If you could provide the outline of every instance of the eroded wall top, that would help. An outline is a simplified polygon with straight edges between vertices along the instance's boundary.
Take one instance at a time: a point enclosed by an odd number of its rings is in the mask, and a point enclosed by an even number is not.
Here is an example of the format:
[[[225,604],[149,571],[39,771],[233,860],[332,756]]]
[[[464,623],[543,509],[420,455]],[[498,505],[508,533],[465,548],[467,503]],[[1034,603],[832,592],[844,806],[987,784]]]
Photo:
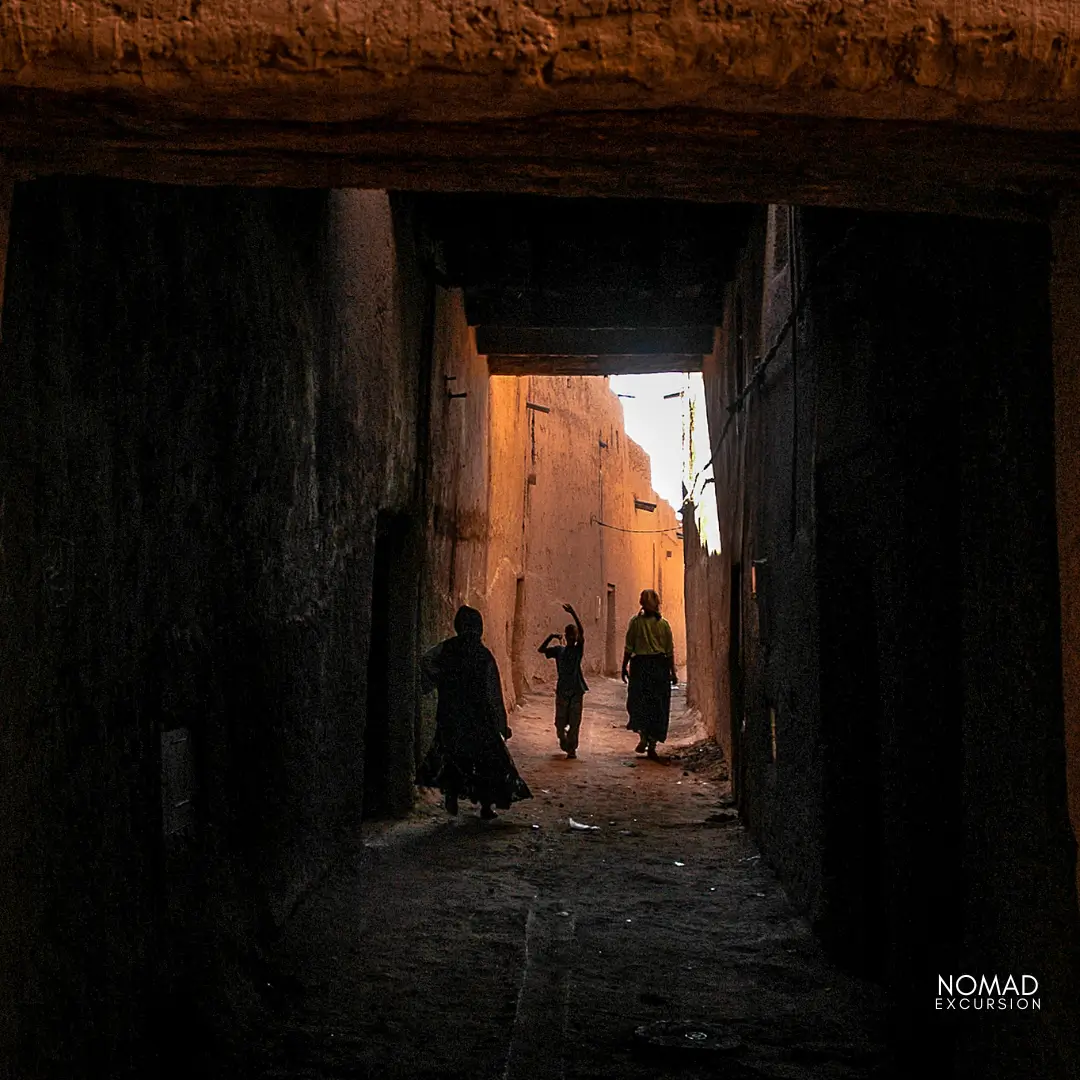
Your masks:
[[[1019,127],[1080,129],[1078,54],[1080,6],[1069,0],[749,0],[737,5],[716,0],[538,0],[528,3],[473,0],[317,0],[299,5],[288,0],[180,0],[170,6],[151,0],[6,0],[0,8],[0,86],[74,92],[118,89],[158,107],[179,101],[207,116],[338,123],[376,116],[436,120],[521,116],[558,109],[695,107],[711,109],[875,118],[949,118]]]

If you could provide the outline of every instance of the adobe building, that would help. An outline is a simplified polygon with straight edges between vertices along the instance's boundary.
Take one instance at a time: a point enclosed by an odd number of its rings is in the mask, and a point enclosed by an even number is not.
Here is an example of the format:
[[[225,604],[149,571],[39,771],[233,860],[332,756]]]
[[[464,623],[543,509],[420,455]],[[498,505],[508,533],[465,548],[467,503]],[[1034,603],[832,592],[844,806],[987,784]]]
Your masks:
[[[513,424],[525,432],[520,469],[500,468],[492,472],[495,486],[509,485],[521,495],[524,516],[513,527],[520,542],[519,562],[505,561],[492,577],[493,593],[508,580],[507,570],[516,566],[514,606],[507,611],[506,631],[511,643],[509,670],[513,672],[511,699],[534,684],[552,682],[552,665],[535,651],[548,632],[561,631],[569,620],[561,605],[568,600],[577,608],[587,635],[586,671],[617,675],[621,663],[627,622],[637,612],[640,591],[655,588],[674,634],[677,664],[685,661],[681,524],[673,509],[652,489],[649,458],[623,431],[622,407],[603,376],[492,376],[492,396],[496,403],[491,444],[500,442],[499,428]]]
[[[277,928],[359,818],[409,811],[416,764],[431,740],[431,702],[418,694],[419,651],[449,634],[458,604],[479,606],[512,703],[549,664],[534,651],[549,629],[564,626],[563,599],[576,603],[590,638],[589,670],[610,670],[642,587],[661,590],[682,659],[682,561],[676,514],[652,492],[647,456],[622,431],[622,408],[602,377],[491,377],[466,319],[461,291],[436,286],[424,272],[424,233],[411,206],[376,192],[242,193],[58,182],[18,189],[18,210],[49,227],[13,228],[7,285],[8,447],[5,556],[8,624],[19,648],[7,655],[4,811],[3,925],[8,1046],[43,1045],[118,1069],[111,1049],[92,1040],[120,1030],[151,1037],[167,1004],[200,979],[206,1013],[225,1009],[231,970],[220,960]],[[105,243],[102,216],[121,211],[154,218],[170,257],[155,257],[130,235]],[[191,293],[174,275],[205,256],[206,292]],[[251,293],[234,290],[273,252],[277,273]],[[48,1011],[60,990],[70,1012],[61,1018]],[[156,544],[172,552],[159,566]]]
[[[893,988],[905,1013],[939,970],[1022,964],[1051,938],[1060,945],[1041,962],[1062,1009],[1074,991],[1075,852],[1065,785],[1068,749],[1062,721],[1054,467],[1049,235],[1026,225],[769,207],[752,227],[728,291],[725,318],[703,372],[716,483],[696,490],[698,501],[715,497],[723,550],[710,553],[687,526],[687,579],[693,586],[691,665],[700,700],[732,762],[736,799],[768,857],[840,962]],[[941,1022],[928,1037],[941,1053],[960,1046],[978,1075],[998,1075],[1007,1046],[1026,1045],[1033,1070],[1053,1069],[1067,1021],[1058,1013],[1034,1025],[999,1018],[958,1031]],[[990,926],[1009,929],[993,947],[983,935]],[[701,619],[714,644],[702,649]]]
[[[587,636],[586,671],[618,674],[627,622],[637,611],[641,590],[656,588],[674,634],[677,663],[686,661],[681,523],[673,508],[653,491],[648,455],[624,433],[622,406],[603,376],[489,375],[488,357],[476,353],[476,332],[468,325],[461,290],[440,290],[437,302],[436,393],[433,397],[431,431],[440,448],[431,465],[434,499],[430,513],[438,566],[425,602],[432,606],[425,628],[430,643],[449,633],[457,605],[467,602],[485,614],[485,641],[499,664],[506,702],[511,706],[536,682],[547,683],[551,664],[536,649],[549,632],[561,631],[570,619],[561,606],[567,601],[576,607]]]
[[[1080,502],[1077,491],[1080,330],[1080,34],[1074,5],[1050,0],[610,5],[523,3],[180,5],[25,0],[0,12],[0,229],[5,265],[0,363],[0,606],[0,1071],[22,1076],[153,1076],[192,1030],[240,1040],[259,953],[364,817],[407,813],[431,715],[415,686],[418,651],[445,633],[457,604],[482,597],[509,700],[538,674],[522,645],[548,626],[559,552],[550,534],[578,391],[557,398],[537,380],[647,370],[704,370],[716,483],[688,495],[715,501],[723,545],[703,559],[692,513],[685,514],[687,655],[691,691],[731,757],[739,812],[836,962],[882,982],[896,1000],[895,1043],[909,1072],[984,1080],[1078,1075],[1076,839],[1080,823]],[[621,541],[618,529],[571,530],[604,557],[604,573],[577,582],[606,653],[648,574],[674,605],[667,541]],[[1047,1007],[1030,1021],[928,1017],[922,987],[937,970],[1038,971]],[[647,481],[613,422],[581,440],[607,526],[675,519],[630,507]]]

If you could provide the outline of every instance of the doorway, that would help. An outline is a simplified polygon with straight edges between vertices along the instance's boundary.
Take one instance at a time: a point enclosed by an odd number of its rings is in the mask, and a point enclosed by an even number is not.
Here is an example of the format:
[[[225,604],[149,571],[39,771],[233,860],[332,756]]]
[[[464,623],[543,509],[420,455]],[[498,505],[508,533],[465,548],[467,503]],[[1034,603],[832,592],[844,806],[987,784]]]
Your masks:
[[[406,815],[412,806],[416,700],[418,574],[414,524],[410,515],[380,513],[377,524],[373,565],[365,714],[364,719],[363,790],[364,818]]]
[[[605,674],[612,676],[616,675],[618,670],[617,641],[616,592],[615,584],[607,583],[606,607],[605,663]]]
[[[515,585],[515,596],[511,648],[511,670],[515,696],[519,702],[524,696],[528,688],[523,659],[526,630],[526,597],[525,578],[522,576],[517,578]]]
[[[730,766],[733,798],[741,804],[743,789],[742,777],[740,772],[743,707],[743,683],[741,627],[742,597],[742,573],[741,564],[737,562],[731,565],[729,600],[729,710],[731,757]]]

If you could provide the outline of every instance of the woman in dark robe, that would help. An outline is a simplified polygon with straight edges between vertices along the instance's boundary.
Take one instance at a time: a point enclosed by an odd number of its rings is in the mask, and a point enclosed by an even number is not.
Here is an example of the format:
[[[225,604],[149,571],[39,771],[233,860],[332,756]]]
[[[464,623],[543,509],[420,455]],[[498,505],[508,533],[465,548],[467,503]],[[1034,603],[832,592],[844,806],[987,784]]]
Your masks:
[[[656,751],[656,743],[665,741],[668,733],[671,687],[677,683],[671,627],[660,614],[658,593],[651,589],[642,591],[640,598],[641,611],[629,621],[622,667],[622,680],[628,682],[627,705],[629,716],[627,728],[640,734],[636,753],[646,753],[651,760],[660,761]]]
[[[480,817],[487,819],[496,817],[493,806],[507,810],[513,801],[531,798],[531,792],[518,773],[504,742],[513,734],[508,726],[499,673],[494,657],[482,643],[483,621],[479,611],[463,605],[454,617],[456,636],[440,643],[426,653],[423,663],[425,677],[438,691],[435,739],[417,775],[420,786],[440,788],[445,797],[446,810],[453,815],[458,812],[458,799],[463,797],[480,806]]]

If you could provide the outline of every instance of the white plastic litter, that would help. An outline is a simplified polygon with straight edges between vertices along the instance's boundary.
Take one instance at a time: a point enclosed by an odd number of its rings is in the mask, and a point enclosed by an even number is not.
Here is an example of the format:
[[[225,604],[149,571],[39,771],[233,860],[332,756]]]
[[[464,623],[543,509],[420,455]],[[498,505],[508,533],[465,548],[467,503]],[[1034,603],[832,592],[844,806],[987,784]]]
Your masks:
[[[681,867],[685,866],[685,863],[681,861],[675,861],[674,864],[677,867]]]
[[[571,829],[586,831],[599,831],[599,827],[597,826],[579,823],[571,817],[568,820]]]

